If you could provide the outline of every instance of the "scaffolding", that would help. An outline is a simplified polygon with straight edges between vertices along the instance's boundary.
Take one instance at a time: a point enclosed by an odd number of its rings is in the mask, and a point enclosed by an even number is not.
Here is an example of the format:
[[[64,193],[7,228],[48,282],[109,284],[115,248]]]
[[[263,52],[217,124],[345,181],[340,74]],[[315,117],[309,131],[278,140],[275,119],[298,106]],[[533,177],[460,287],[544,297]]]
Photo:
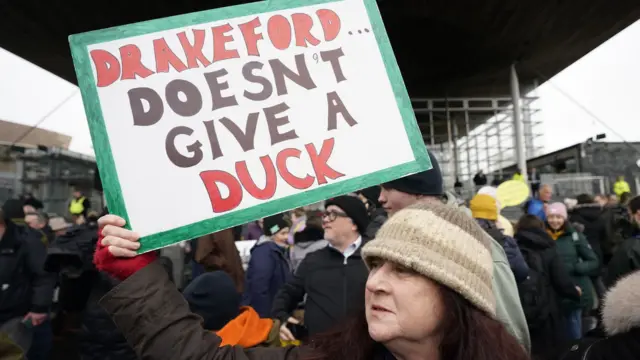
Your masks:
[[[473,189],[473,178],[478,171],[482,169],[491,182],[493,176],[505,177],[513,174],[502,174],[502,168],[517,163],[516,155],[513,102],[511,97],[497,97],[495,98],[473,98],[411,99],[425,143],[439,160],[445,185],[448,189],[452,189],[457,179],[462,182],[465,189]],[[521,97],[520,106],[523,122],[526,159],[538,156],[543,150],[537,139],[542,136],[540,128],[541,121],[535,120],[533,115],[540,110],[533,106],[538,97],[533,96]]]

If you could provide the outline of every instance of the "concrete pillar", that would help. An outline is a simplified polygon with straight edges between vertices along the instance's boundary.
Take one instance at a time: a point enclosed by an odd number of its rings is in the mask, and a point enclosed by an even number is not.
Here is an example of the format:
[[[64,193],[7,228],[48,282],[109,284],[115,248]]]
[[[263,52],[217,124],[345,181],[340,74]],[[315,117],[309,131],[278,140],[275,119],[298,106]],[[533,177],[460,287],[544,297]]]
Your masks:
[[[514,145],[516,156],[516,163],[526,181],[528,181],[528,176],[527,172],[524,128],[521,107],[519,83],[517,73],[515,68],[515,64],[512,64],[510,71],[511,92],[513,104],[514,137]]]

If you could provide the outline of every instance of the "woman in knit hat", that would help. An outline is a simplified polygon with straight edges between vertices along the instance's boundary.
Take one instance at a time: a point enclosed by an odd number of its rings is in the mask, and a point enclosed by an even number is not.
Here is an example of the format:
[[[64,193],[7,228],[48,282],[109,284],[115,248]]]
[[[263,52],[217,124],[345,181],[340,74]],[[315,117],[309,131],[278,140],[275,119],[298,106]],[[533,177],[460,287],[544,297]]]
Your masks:
[[[577,231],[569,224],[567,210],[563,203],[557,202],[549,205],[546,212],[547,224],[547,232],[556,243],[556,250],[562,260],[564,266],[570,275],[573,281],[581,290],[580,301],[563,299],[562,308],[567,324],[567,334],[570,339],[575,340],[582,338],[582,312],[591,310],[594,304],[593,287],[589,276],[599,269],[599,262],[595,253],[583,235]]]
[[[370,270],[364,299],[365,311],[334,331],[315,336],[307,346],[268,349],[221,346],[220,337],[202,329],[200,318],[190,313],[188,306],[154,261],[152,253],[134,257],[138,246],[136,234],[123,228],[124,220],[112,216],[101,219],[103,237],[99,238],[100,248],[94,257],[98,268],[120,278],[124,282],[102,299],[103,304],[141,359],[282,360],[332,360],[411,359],[444,360],[527,360],[528,356],[523,348],[495,317],[495,299],[492,288],[492,260],[489,239],[475,221],[459,210],[442,204],[417,204],[400,211],[383,225],[375,239],[364,246],[363,255]]]

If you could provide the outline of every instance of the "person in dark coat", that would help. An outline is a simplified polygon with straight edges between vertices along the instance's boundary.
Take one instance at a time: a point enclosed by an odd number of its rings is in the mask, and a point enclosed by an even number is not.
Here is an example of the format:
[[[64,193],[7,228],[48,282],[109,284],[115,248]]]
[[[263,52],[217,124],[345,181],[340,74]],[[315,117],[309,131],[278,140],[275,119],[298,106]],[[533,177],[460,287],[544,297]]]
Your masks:
[[[634,223],[632,235],[626,239],[616,248],[608,265],[605,278],[604,279],[605,285],[609,287],[616,283],[620,278],[630,273],[640,269],[640,230],[637,224],[640,223],[640,196],[632,198],[629,202],[628,207]]]
[[[568,345],[564,351],[555,359],[560,360],[636,360],[640,358],[640,272],[636,271],[619,280],[616,285],[609,290],[605,297],[603,309],[603,317],[604,331],[598,331],[588,334],[583,340]]]
[[[24,222],[23,202],[12,198],[4,203],[0,212],[0,332],[4,332],[27,353],[31,345],[33,333],[31,327],[23,325],[26,323],[32,326],[39,326],[48,320],[53,298],[53,291],[55,284],[55,276],[44,271],[44,265],[46,254],[46,248],[41,239],[41,233],[29,228]]]
[[[570,210],[569,215],[569,221],[572,223],[578,223],[584,226],[583,234],[598,257],[601,264],[603,263],[602,243],[606,241],[607,234],[606,229],[605,218],[602,207],[598,204],[595,201],[590,195],[583,194],[576,197],[577,205]]]
[[[544,288],[542,292],[546,295],[539,313],[536,319],[528,319],[532,344],[532,355],[544,358],[566,342],[566,327],[560,306],[562,297],[578,301],[580,297],[580,292],[573,282],[556,250],[554,240],[546,233],[544,222],[534,215],[523,215],[516,226],[517,231],[515,237],[522,252],[526,254],[535,254],[541,261],[541,277],[540,283]],[[532,294],[521,294],[521,300],[525,302],[525,297]],[[533,264],[528,265],[535,268]]]
[[[364,202],[369,215],[370,221],[368,226],[364,234],[367,238],[371,239],[375,238],[375,236],[380,227],[386,222],[388,215],[378,200],[380,196],[381,190],[380,186],[373,186],[375,187],[366,188],[359,191],[357,193],[360,199]]]
[[[593,309],[594,301],[593,295],[594,291],[590,275],[599,268],[599,262],[597,256],[581,233],[575,230],[568,221],[567,209],[564,204],[557,202],[549,205],[547,209],[547,231],[556,244],[556,249],[562,260],[565,267],[571,276],[573,281],[581,290],[580,301],[564,299],[563,304],[563,310],[567,319],[567,329],[572,339],[580,339],[582,335],[582,319],[583,311]]]
[[[251,250],[251,256],[246,274],[242,305],[253,307],[260,316],[265,318],[269,317],[274,298],[282,286],[291,278],[292,274],[287,251],[287,243],[290,225],[281,213],[264,219],[263,224],[264,231],[266,236],[256,243]]]
[[[310,335],[318,334],[329,329],[351,315],[362,309],[362,300],[368,273],[360,253],[361,248],[367,240],[363,235],[368,226],[369,221],[365,205],[357,198],[352,196],[340,196],[325,202],[326,211],[323,218],[324,235],[329,245],[308,255],[301,263],[292,279],[278,292],[272,308],[272,317],[281,321],[282,325],[280,335],[283,340],[294,340],[293,335],[287,328],[287,322],[297,323],[291,316],[297,304],[307,296],[304,318],[304,323]]]
[[[518,284],[527,278],[529,270],[528,266],[524,259],[516,241],[511,237],[506,235],[497,227],[498,213],[497,201],[489,195],[485,194],[476,194],[470,202],[469,207],[473,216],[481,227],[503,247],[516,281]]]

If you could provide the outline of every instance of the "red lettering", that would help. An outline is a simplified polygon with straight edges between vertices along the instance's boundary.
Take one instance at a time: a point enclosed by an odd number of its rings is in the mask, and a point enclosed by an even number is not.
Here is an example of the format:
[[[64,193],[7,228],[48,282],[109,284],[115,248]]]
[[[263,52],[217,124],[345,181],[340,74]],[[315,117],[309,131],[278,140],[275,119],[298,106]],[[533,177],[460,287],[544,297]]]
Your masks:
[[[221,213],[235,209],[241,202],[243,197],[243,190],[241,185],[234,176],[224,171],[218,170],[213,170],[209,171],[204,171],[199,174],[204,184],[208,194],[212,207],[213,213]],[[223,183],[229,190],[229,194],[226,198],[222,198],[217,182]]]
[[[256,33],[255,29],[261,25],[260,19],[257,17],[249,22],[238,25],[242,33],[249,56],[260,56],[259,51],[257,45],[258,40],[264,39],[261,33]]]
[[[130,44],[123,46],[119,49],[122,63],[122,69],[121,80],[130,79],[135,79],[136,75],[142,77],[140,78],[145,78],[153,74],[153,71],[147,68],[142,64],[141,59],[141,53],[139,48],[136,45]]]
[[[272,161],[269,156],[262,156],[260,159],[266,175],[265,186],[263,189],[258,188],[250,174],[245,161],[236,162],[235,166],[236,172],[240,182],[250,195],[259,200],[267,200],[273,197],[275,193],[277,184],[277,176],[275,168]]]
[[[316,11],[316,15],[317,15],[319,19],[323,29],[325,41],[331,41],[335,39],[338,35],[340,31],[341,27],[341,22],[340,18],[334,11],[327,9],[321,9]]]
[[[233,41],[233,36],[226,34],[232,30],[231,24],[226,24],[222,25],[212,28],[213,38],[214,51],[213,62],[234,58],[238,58],[240,53],[235,49],[227,49],[226,44]]]
[[[296,42],[296,46],[303,47],[307,47],[307,42],[314,46],[318,45],[321,42],[311,34],[311,30],[313,26],[313,19],[307,14],[301,13],[297,13],[292,15],[292,20],[293,26],[295,33]]]
[[[315,178],[307,174],[303,179],[294,175],[288,170],[286,163],[289,158],[300,158],[301,151],[297,149],[293,148],[288,148],[279,152],[276,158],[276,164],[279,173],[282,178],[291,186],[296,189],[303,190],[308,188],[312,186],[314,182]]]
[[[314,145],[311,143],[304,145],[309,154],[319,186],[320,185],[327,183],[326,177],[333,180],[337,179],[345,175],[331,168],[327,163],[332,153],[335,142],[334,138],[324,140],[319,155],[317,152]]]
[[[198,67],[198,61],[205,67],[209,66],[212,63],[203,55],[202,49],[204,45],[205,37],[205,30],[193,30],[194,38],[194,43],[192,46],[187,38],[185,32],[178,33],[177,35],[186,56],[187,62],[187,66],[191,69]]]
[[[176,71],[181,72],[187,69],[187,67],[175,54],[169,47],[164,37],[159,39],[154,39],[153,41],[154,53],[156,61],[156,73],[169,73],[169,65],[171,65]]]
[[[276,15],[269,18],[267,26],[268,35],[272,43],[277,49],[282,50],[287,49],[290,45],[292,37],[292,30],[289,22],[284,16],[280,15]]]
[[[117,58],[106,50],[102,50],[91,50],[90,55],[95,67],[97,76],[97,87],[105,87],[114,83],[120,75],[120,64]]]

